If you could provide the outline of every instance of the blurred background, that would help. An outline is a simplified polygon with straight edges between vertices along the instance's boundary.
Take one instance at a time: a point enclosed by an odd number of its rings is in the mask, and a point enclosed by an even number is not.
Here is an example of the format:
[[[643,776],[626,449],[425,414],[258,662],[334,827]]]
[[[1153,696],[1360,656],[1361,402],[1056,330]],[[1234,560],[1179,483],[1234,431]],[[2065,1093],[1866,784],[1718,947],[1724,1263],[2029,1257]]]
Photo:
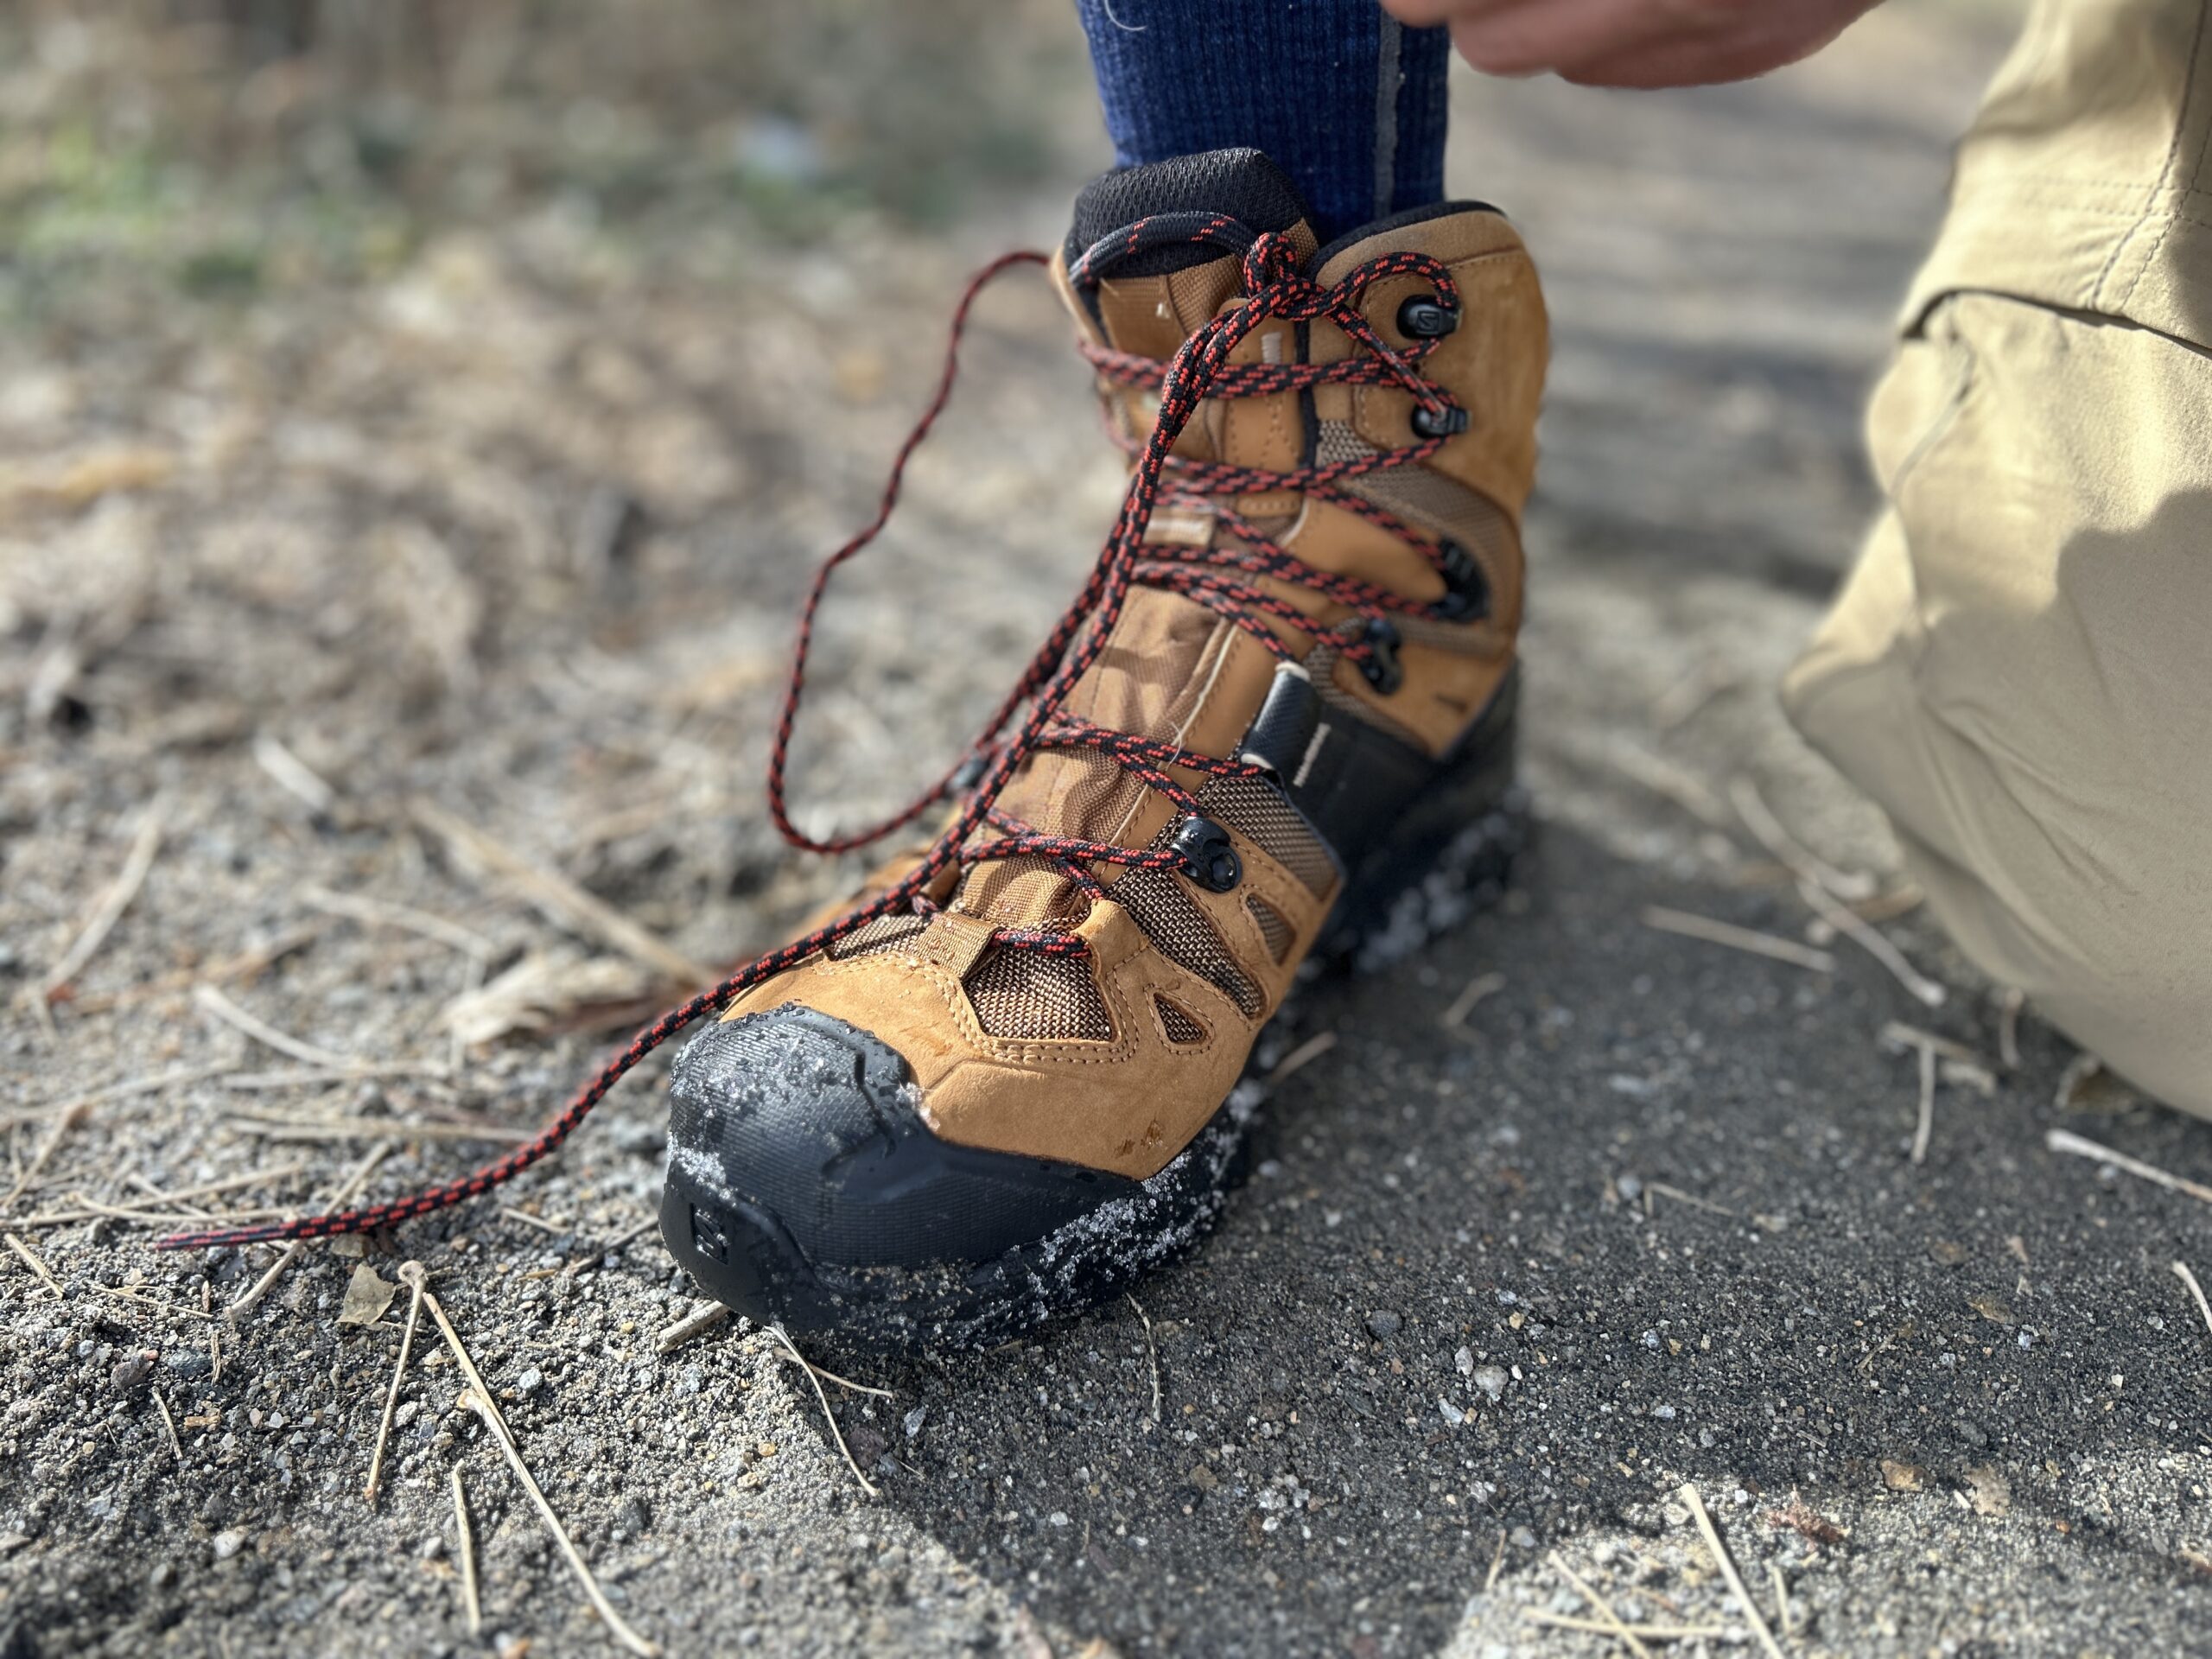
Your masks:
[[[702,763],[645,791],[748,820],[761,715],[803,572],[861,516],[932,372],[944,317],[964,271],[1007,245],[1057,238],[1071,191],[1107,160],[1078,30],[1060,0],[948,0],[921,9],[847,0],[125,0],[100,4],[0,4],[0,636],[10,641],[0,742],[70,741],[144,761],[187,739],[206,755],[278,721],[307,764],[395,789],[399,760],[512,792],[550,761],[521,731],[671,709]],[[2012,22],[2003,0],[1897,0],[1815,63],[1756,85],[1661,99],[1478,79],[1456,65],[1451,183],[1516,215],[1546,272],[1557,331],[1537,555],[1737,573],[1809,596],[1832,584],[1871,499],[1855,441],[1858,397],[1885,351],[1891,308],[1939,210],[1946,153]],[[831,620],[816,786],[858,810],[899,794],[995,698],[998,679],[1072,589],[1118,488],[1052,306],[1036,283],[992,300],[945,437],[919,463],[904,528]],[[613,859],[587,836],[589,872],[681,927],[708,896],[627,880],[667,848]],[[958,613],[985,651],[956,661],[897,648],[919,601]],[[751,831],[730,828],[717,879],[751,859]],[[832,683],[859,653],[872,665],[861,696]],[[652,816],[626,791],[617,825]]]
[[[401,1139],[378,1189],[451,1175],[480,1148],[450,1140],[547,1116],[606,1037],[692,976],[772,943],[851,877],[788,854],[765,823],[760,778],[793,611],[813,565],[872,513],[967,272],[1011,245],[1051,245],[1071,196],[1108,159],[1079,31],[1063,0],[0,0],[0,1096],[19,1171],[42,1145],[53,1103],[156,1068],[197,1079],[105,1107],[18,1185],[19,1211],[79,1188],[104,1202],[142,1199],[265,1163],[270,1113],[319,1136],[301,1165],[237,1202],[296,1206],[359,1155],[346,1137],[439,1121],[448,1138]],[[1279,1096],[1284,1188],[1321,1198],[1237,1212],[1200,1267],[1148,1290],[1176,1386],[1210,1444],[1332,1368],[1363,1309],[1426,1308],[1446,1335],[1382,1382],[1432,1430],[1438,1389],[1459,1389],[1470,1192],[1566,1230],[1527,1247],[1606,1277],[1592,1195],[1637,1154],[1746,1212],[1843,1203],[1805,1174],[1803,1194],[1770,1187],[1782,1167],[1888,1169],[1909,1101],[1874,1040],[1880,983],[1818,1002],[1631,919],[1651,893],[1779,931],[1802,929],[1784,875],[1722,804],[1745,779],[1834,862],[1886,870],[1880,822],[1789,734],[1771,687],[1846,565],[1871,505],[1858,410],[1942,204],[1950,149],[2017,22],[2010,0],[1894,0],[1830,52],[1748,86],[1654,96],[1483,80],[1455,64],[1448,182],[1498,204],[1527,236],[1556,328],[1531,560],[1528,770],[1545,817],[1524,905],[1356,1001],[1316,1016],[1346,1034]],[[1041,1608],[1062,1650],[1228,1652],[1264,1630],[1327,1630],[1330,1653],[1430,1652],[1494,1561],[1538,1570],[1524,1520],[1547,1541],[1612,1514],[1617,1448],[1594,1440],[1554,1465],[1560,1426],[1598,1424],[1623,1382],[1592,1360],[1586,1392],[1483,1465],[1510,1560],[1490,1522],[1403,1523],[1407,1458],[1456,1483],[1457,1442],[1363,1440],[1334,1412],[1342,1509],[1288,1577],[1120,1411],[1044,1408],[1055,1389],[1141,1386],[1143,1345],[1104,1319],[1041,1338],[1029,1357],[928,1373],[932,1484],[889,1480],[938,1602],[842,1566],[842,1469],[771,1358],[717,1346],[690,1372],[615,1354],[690,1305],[647,1235],[579,1295],[527,1269],[535,1232],[473,1209],[421,1225],[457,1313],[499,1362],[556,1379],[512,1409],[524,1437],[574,1432],[556,1500],[661,1630],[796,1620],[766,1650],[987,1647]],[[1121,484],[1066,327],[1043,283],[1010,280],[985,302],[960,389],[891,530],[833,597],[799,741],[800,818],[850,824],[937,776],[1076,590]],[[107,1367],[142,1334],[20,1305],[21,1344],[73,1346],[81,1363],[24,1368],[0,1502],[61,1651],[220,1618],[241,1655],[282,1590],[241,1576],[147,1586],[175,1537],[238,1527],[256,1548],[352,1591],[284,1606],[270,1652],[346,1645],[369,1598],[454,1636],[451,1596],[414,1559],[439,1531],[445,1468],[415,1440],[389,1518],[328,1497],[337,1452],[219,1457],[188,1438],[188,1488],[156,1424],[115,1415]],[[512,1201],[589,1238],[613,1238],[650,1213],[662,1114],[652,1077],[627,1088]],[[304,1256],[255,1339],[252,1371],[285,1408],[370,1418],[385,1362],[332,1332],[344,1263]],[[1861,1269],[1909,1286],[1926,1261],[1833,1271],[1833,1240],[1904,1236],[1869,1176],[1850,1221],[1725,1247],[1744,1302],[1857,1296]],[[227,1300],[261,1259],[153,1256],[145,1226],[55,1224],[39,1247],[64,1274]],[[1910,1570],[1929,1643],[1974,1591],[1907,1567],[1951,1546],[1934,1531],[1840,1559],[1799,1594],[1830,1595],[1847,1632]],[[1190,1563],[1223,1593],[1198,1598],[1092,1570],[1093,1466],[1142,1486],[1157,1558]],[[326,1066],[245,1093],[223,1079],[269,1057],[194,995],[211,988],[325,1058],[394,1068],[369,1082]],[[1749,1368],[1715,1385],[1708,1415],[1758,1447],[1817,1387]],[[1411,1135],[1427,1160],[1382,1221],[1363,1220],[1370,1151]],[[1503,968],[1511,988],[1484,1007],[1495,1030],[1443,1033],[1433,1016],[1477,973]],[[998,1459],[1035,1490],[1021,1536],[963,1483]],[[746,1556],[760,1576],[732,1592],[727,1541],[786,1525],[816,1553]],[[508,1581],[518,1621],[565,1611],[557,1560]],[[1893,926],[1916,961],[1971,982],[1923,917]],[[1848,1454],[1886,1452],[1916,1432],[1905,1397]],[[70,960],[103,896],[138,872],[98,948]],[[1961,1166],[2018,1173],[1959,1117]],[[1544,1156],[1516,1153],[1510,1115],[1547,1125]],[[1795,1338],[1872,1315],[1840,1301]],[[625,1427],[622,1401],[652,1395],[653,1421]],[[99,1516],[54,1495],[123,1494]]]

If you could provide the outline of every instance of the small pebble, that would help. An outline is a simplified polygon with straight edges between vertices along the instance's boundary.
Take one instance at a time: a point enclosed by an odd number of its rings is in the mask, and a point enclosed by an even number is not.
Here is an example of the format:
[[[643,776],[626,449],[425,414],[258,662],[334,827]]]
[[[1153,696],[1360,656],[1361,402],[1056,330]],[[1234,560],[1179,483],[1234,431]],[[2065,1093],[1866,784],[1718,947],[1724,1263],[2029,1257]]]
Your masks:
[[[213,1550],[216,1560],[226,1560],[236,1556],[246,1543],[246,1535],[242,1529],[230,1529],[216,1535],[213,1541]]]
[[[124,1393],[133,1392],[143,1385],[152,1375],[157,1358],[152,1352],[142,1352],[124,1358],[113,1367],[110,1374],[111,1383],[118,1391]]]
[[[1395,1337],[1401,1332],[1402,1322],[1399,1315],[1388,1312],[1376,1311],[1367,1315],[1364,1322],[1367,1329],[1377,1339],[1387,1340]]]

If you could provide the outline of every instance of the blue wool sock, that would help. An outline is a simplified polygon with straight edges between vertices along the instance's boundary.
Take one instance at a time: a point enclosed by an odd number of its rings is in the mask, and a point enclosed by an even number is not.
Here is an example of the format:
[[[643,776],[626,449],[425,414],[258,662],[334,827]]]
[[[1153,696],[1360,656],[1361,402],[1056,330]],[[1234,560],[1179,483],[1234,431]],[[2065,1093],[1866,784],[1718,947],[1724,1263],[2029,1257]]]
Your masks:
[[[1077,0],[1117,163],[1130,167],[1237,145],[1260,149],[1286,172],[1307,200],[1316,232],[1325,241],[1385,215],[1441,200],[1449,37],[1444,29],[1406,29],[1371,0]]]

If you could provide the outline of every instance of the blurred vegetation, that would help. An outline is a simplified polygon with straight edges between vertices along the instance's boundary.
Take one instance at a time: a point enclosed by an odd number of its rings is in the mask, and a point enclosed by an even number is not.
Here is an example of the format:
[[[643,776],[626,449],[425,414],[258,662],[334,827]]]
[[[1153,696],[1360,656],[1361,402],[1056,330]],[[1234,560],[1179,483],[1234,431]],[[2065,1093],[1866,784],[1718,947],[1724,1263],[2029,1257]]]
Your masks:
[[[1060,0],[0,0],[0,310],[21,319],[45,314],[91,272],[130,276],[198,300],[246,299],[272,285],[353,280],[389,271],[435,230],[551,214],[622,245],[712,263],[755,237],[804,243],[861,214],[941,224],[983,192],[1057,170],[1074,109],[1088,109],[1079,35]]]

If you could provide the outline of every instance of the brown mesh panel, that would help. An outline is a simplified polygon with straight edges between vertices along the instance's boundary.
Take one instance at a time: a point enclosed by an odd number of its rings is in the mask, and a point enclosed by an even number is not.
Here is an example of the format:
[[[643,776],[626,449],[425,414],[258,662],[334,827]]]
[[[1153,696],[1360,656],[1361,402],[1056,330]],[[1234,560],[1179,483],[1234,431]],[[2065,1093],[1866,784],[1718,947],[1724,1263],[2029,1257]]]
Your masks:
[[[1485,562],[1495,563],[1510,557],[1513,544],[1510,524],[1497,505],[1459,481],[1423,466],[1384,468],[1347,481],[1347,487],[1402,515],[1423,522],[1457,540]],[[1324,465],[1358,460],[1378,454],[1347,422],[1319,422],[1316,455]]]
[[[1194,1044],[1205,1041],[1208,1034],[1205,1027],[1186,1011],[1163,997],[1154,996],[1155,1009],[1169,1042],[1179,1045]]]
[[[1107,889],[1109,897],[1122,906],[1166,957],[1220,988],[1248,1017],[1257,1015],[1264,1002],[1260,992],[1242,971],[1211,924],[1180,885],[1182,877],[1165,871],[1136,870],[1122,876]]]
[[[1325,847],[1298,812],[1273,785],[1260,779],[1226,777],[1212,779],[1197,797],[1202,814],[1248,837],[1318,896],[1328,893],[1337,879],[1337,872]]]
[[[1256,895],[1247,895],[1246,905],[1262,931],[1267,947],[1274,961],[1279,963],[1285,960],[1295,938],[1295,931],[1287,918],[1271,905]]]
[[[1333,465],[1369,458],[1379,452],[1358,435],[1354,427],[1348,422],[1324,420],[1319,422],[1316,441],[1316,460],[1321,465]]]
[[[834,960],[844,960],[889,949],[924,931],[930,925],[927,916],[894,915],[880,918],[830,945],[825,953]]]
[[[982,1028],[992,1036],[1019,1040],[1112,1040],[1112,1020],[1087,958],[1053,957],[1033,950],[1000,946],[990,949],[964,982],[967,993]]]

